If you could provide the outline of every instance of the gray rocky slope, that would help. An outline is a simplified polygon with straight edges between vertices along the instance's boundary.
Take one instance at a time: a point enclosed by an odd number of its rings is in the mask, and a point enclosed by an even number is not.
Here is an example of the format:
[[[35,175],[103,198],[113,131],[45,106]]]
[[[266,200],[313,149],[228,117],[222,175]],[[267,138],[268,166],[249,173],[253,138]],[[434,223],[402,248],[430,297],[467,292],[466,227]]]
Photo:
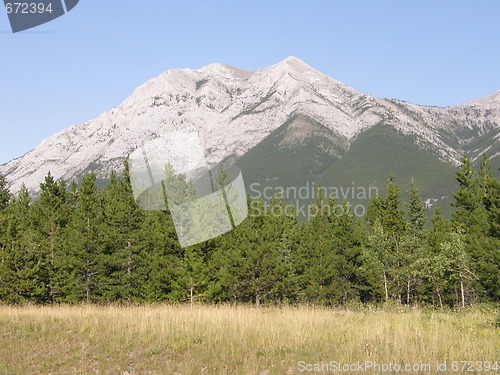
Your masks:
[[[357,91],[313,69],[297,58],[291,57],[273,66],[255,71],[247,71],[221,64],[212,64],[197,70],[183,69],[170,70],[138,87],[123,103],[92,120],[68,128],[46,139],[32,151],[1,166],[0,171],[12,184],[11,191],[17,191],[23,183],[31,190],[36,191],[49,170],[54,177],[69,180],[90,169],[103,177],[112,169],[120,170],[123,159],[138,147],[148,141],[175,131],[198,132],[208,163],[215,164],[230,155],[241,156],[293,116],[301,114],[311,117],[341,136],[351,140],[361,132],[381,122],[387,124],[412,137],[417,145],[428,150],[444,161],[456,165],[461,154],[466,150],[475,158],[488,149],[495,157],[500,154],[498,147],[500,134],[500,91],[490,96],[447,108],[420,106],[401,101],[377,98]]]

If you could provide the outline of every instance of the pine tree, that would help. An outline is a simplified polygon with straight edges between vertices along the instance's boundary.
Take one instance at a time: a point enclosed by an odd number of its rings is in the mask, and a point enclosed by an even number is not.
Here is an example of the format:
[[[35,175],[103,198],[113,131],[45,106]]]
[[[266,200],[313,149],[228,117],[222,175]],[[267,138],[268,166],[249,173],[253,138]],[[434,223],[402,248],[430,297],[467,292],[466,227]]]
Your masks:
[[[0,252],[5,252],[6,242],[5,235],[8,224],[8,219],[7,215],[4,211],[6,210],[11,199],[11,197],[7,182],[4,176],[0,174]]]
[[[500,239],[489,236],[482,236],[484,237],[465,238],[467,252],[471,259],[471,262],[474,266],[476,278],[472,281],[471,285],[479,300],[483,302],[487,301],[500,302]]]
[[[457,180],[459,184],[459,190],[454,194],[455,200],[453,204],[455,208],[453,216],[454,223],[459,231],[463,232],[463,240],[465,248],[475,267],[476,280],[470,285],[481,299],[487,298],[497,300],[500,296],[500,256],[498,252],[500,241],[496,236],[496,223],[495,218],[497,217],[496,204],[498,197],[498,182],[492,176],[487,158],[484,154],[480,165],[479,178],[476,178],[468,156],[464,155],[461,166],[457,173]]]
[[[220,270],[208,293],[214,297],[218,294],[220,300],[223,291],[227,298],[237,301],[249,302],[253,301],[257,307],[265,301],[278,301],[290,298],[294,292],[294,269],[290,241],[293,231],[293,222],[296,218],[287,217],[286,212],[290,212],[282,201],[276,197],[270,202],[269,208],[265,209],[263,201],[255,201],[250,204],[262,215],[251,215],[237,228],[223,236],[220,240],[220,248],[213,255],[211,262],[216,264]]]
[[[230,194],[231,187],[229,185],[231,181],[228,174],[225,170],[222,164],[218,169],[216,176],[212,177],[213,181],[213,187],[214,191],[217,191],[221,193],[231,225],[231,228],[235,228],[235,222],[233,217],[231,208],[230,203],[234,203],[234,194]]]
[[[468,234],[473,233],[481,235],[486,231],[486,213],[482,204],[482,195],[478,179],[475,176],[471,160],[465,153],[461,160],[462,163],[459,170],[457,171],[456,178],[459,184],[459,190],[453,194],[455,201],[451,204],[456,208],[453,216],[453,220],[456,226],[460,227]]]
[[[96,185],[96,174],[88,173],[83,178],[81,186],[78,190],[75,208],[71,220],[68,225],[66,244],[73,263],[72,273],[73,277],[67,297],[68,302],[84,301],[88,303],[102,300],[102,296],[105,288],[105,281],[106,269],[110,261],[105,249],[102,201]]]
[[[398,184],[395,181],[395,176],[390,172],[387,184],[387,194],[383,202],[382,224],[391,234],[395,239],[405,230],[406,222],[404,219],[404,212],[400,208],[401,204],[400,197],[400,192]]]
[[[425,240],[429,239],[424,230],[424,226],[426,222],[425,213],[425,205],[421,198],[413,178],[412,177],[410,191],[408,191],[408,202],[405,206],[408,218],[407,227],[407,231],[401,236],[401,274],[406,286],[406,304],[417,303],[418,297],[422,292],[422,284],[420,271],[417,263],[420,257],[426,256],[428,245]]]
[[[193,305],[196,300],[202,299],[205,297],[203,293],[206,287],[208,281],[207,268],[206,262],[203,255],[202,250],[200,245],[195,245],[184,248],[183,263],[183,283],[185,286],[189,302]]]
[[[426,222],[425,213],[425,207],[424,203],[421,198],[415,183],[414,179],[412,177],[410,190],[408,193],[408,202],[405,206],[409,220],[408,221],[408,228],[412,234],[421,237],[422,231]]]
[[[484,153],[480,163],[479,174],[479,185],[482,198],[482,202],[487,214],[489,226],[489,235],[498,239],[500,239],[500,182],[493,177],[488,157]]]
[[[7,206],[11,198],[10,190],[9,189],[9,185],[6,179],[3,175],[0,174],[0,212],[4,210]]]
[[[441,209],[437,206],[433,215],[431,219],[432,224],[428,236],[428,240],[430,249],[433,253],[437,253],[440,248],[442,243],[446,241],[451,230],[450,224],[441,214]]]
[[[125,301],[129,303],[141,299],[141,287],[146,277],[143,259],[143,234],[142,230],[143,212],[136,206],[131,187],[128,163],[126,160],[123,178],[118,178],[114,172],[111,173],[110,180],[103,193],[104,224],[107,244],[106,252],[109,263],[103,280],[104,298],[113,301]]]
[[[29,210],[30,200],[27,188],[23,185],[12,203],[5,212],[2,213],[2,231],[0,235],[0,301],[11,303],[27,302],[24,298],[26,297],[22,287],[23,281],[20,274],[25,267],[24,247],[19,246],[19,242],[22,237],[22,233],[26,231],[29,226]]]
[[[8,227],[4,237],[5,245],[1,254],[0,283],[4,285],[0,289],[0,299],[7,302],[20,303],[46,303],[50,301],[49,292],[47,287],[49,275],[47,273],[46,259],[40,245],[41,237],[37,230],[34,222],[29,193],[23,184],[16,200],[11,204],[8,210]]]
[[[369,205],[367,213],[367,218],[369,222],[373,224],[375,221],[379,221],[385,231],[392,239],[393,245],[391,246],[398,247],[397,243],[401,234],[406,230],[406,222],[404,218],[404,212],[400,208],[401,204],[399,187],[395,180],[395,176],[390,172],[387,184],[387,193],[385,197],[377,195]]]
[[[395,180],[395,176],[390,172],[387,184],[387,193],[385,197],[378,196],[373,200],[369,206],[367,216],[368,219],[373,225],[376,221],[381,227],[376,234],[376,236],[384,235],[386,237],[384,243],[388,248],[386,249],[387,255],[386,259],[391,263],[384,265],[384,277],[388,279],[384,282],[386,287],[385,293],[387,297],[387,285],[393,285],[393,294],[400,303],[402,299],[403,289],[404,270],[402,266],[405,264],[407,255],[401,245],[401,239],[406,230],[406,221],[404,217],[404,211],[401,210],[400,193],[399,187]],[[382,250],[378,250],[379,254],[382,254]],[[378,242],[382,243],[377,239]]]
[[[334,251],[334,238],[332,222],[337,214],[337,207],[336,203],[333,199],[329,202],[325,204],[320,185],[318,189],[317,199],[314,206],[310,207],[310,214],[313,214],[310,223],[302,228],[301,240],[299,244],[301,251],[300,261],[297,263],[299,279],[302,287],[302,299],[308,302],[327,304],[331,304],[336,303],[342,293],[339,279],[337,273],[338,254]]]
[[[142,229],[145,234],[143,241],[144,250],[143,254],[147,277],[142,288],[142,294],[146,300],[156,302],[168,300],[171,301],[180,301],[185,299],[185,289],[181,281],[183,274],[183,267],[182,258],[183,252],[180,246],[172,219],[168,211],[147,211],[142,224]]]
[[[370,299],[373,295],[369,287],[366,286],[367,280],[366,275],[361,270],[363,263],[363,248],[366,244],[366,237],[359,222],[355,218],[347,202],[343,202],[342,206],[340,206],[331,221],[332,225],[333,250],[336,255],[336,261],[335,265],[339,289],[336,300],[344,304],[350,301],[356,301],[360,299]]]
[[[61,301],[65,292],[65,286],[70,278],[69,271],[68,258],[63,245],[64,239],[63,232],[67,224],[70,213],[70,209],[67,205],[67,198],[66,185],[63,181],[55,182],[49,171],[42,184],[40,184],[41,191],[39,199],[34,203],[32,208],[34,223],[34,228],[39,235],[40,254],[44,259],[45,271],[47,274],[47,284],[49,288],[50,297],[52,302]]]

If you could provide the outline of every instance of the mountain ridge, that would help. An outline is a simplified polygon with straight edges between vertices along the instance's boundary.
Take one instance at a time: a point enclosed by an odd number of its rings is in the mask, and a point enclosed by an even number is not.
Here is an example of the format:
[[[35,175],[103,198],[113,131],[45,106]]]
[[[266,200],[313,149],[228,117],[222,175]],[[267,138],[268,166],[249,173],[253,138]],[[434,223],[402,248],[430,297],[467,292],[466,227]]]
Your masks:
[[[352,88],[314,69],[296,57],[290,57],[270,67],[249,71],[222,64],[211,64],[199,69],[174,69],[166,71],[135,89],[132,94],[119,105],[92,120],[68,128],[44,140],[34,150],[1,166],[0,171],[11,182],[13,191],[17,191],[23,182],[31,190],[36,191],[44,176],[50,171],[54,177],[69,180],[85,171],[93,170],[100,176],[106,176],[111,169],[119,169],[124,158],[142,143],[172,131],[197,131],[205,151],[208,164],[215,164],[232,155],[241,157],[291,118],[298,115],[308,116],[349,141],[376,124],[384,123],[415,138],[415,143],[450,164],[457,165],[460,155],[467,150],[475,160],[483,151],[490,151],[493,157],[500,155],[498,140],[500,136],[500,90],[492,95],[449,107],[420,106],[395,99],[385,99],[358,92]]]

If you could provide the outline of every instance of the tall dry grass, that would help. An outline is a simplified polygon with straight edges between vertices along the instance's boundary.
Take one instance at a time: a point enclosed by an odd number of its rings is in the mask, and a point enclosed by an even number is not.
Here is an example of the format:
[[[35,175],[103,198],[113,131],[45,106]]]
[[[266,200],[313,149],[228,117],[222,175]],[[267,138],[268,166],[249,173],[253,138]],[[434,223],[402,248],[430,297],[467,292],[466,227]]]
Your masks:
[[[266,374],[300,374],[299,360],[309,364],[337,361],[347,364],[359,361],[371,361],[381,364],[432,364],[464,360],[477,361],[500,361],[500,329],[495,326],[495,312],[473,309],[459,312],[374,310],[362,309],[358,311],[308,307],[285,307],[257,308],[241,306],[219,306],[153,305],[136,307],[102,306],[12,307],[0,305],[0,374]]]

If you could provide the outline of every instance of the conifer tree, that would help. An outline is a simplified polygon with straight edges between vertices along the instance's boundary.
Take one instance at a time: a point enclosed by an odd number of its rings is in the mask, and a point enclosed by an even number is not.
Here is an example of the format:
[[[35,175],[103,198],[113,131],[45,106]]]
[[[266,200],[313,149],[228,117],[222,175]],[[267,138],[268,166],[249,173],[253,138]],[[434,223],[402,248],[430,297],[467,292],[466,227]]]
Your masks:
[[[8,183],[6,179],[3,175],[0,174],[0,212],[6,208],[10,200],[11,196]]]
[[[462,159],[462,164],[457,173],[457,180],[459,184],[459,190],[454,194],[455,200],[453,204],[455,208],[453,219],[455,225],[463,235],[465,250],[471,258],[475,268],[476,279],[472,284],[474,291],[481,299],[486,298],[498,299],[500,295],[499,289],[500,285],[500,256],[498,250],[500,246],[500,241],[495,235],[496,225],[491,223],[491,219],[495,220],[496,202],[496,197],[498,193],[498,182],[492,177],[487,157],[483,154],[477,179],[475,175],[470,158],[465,154]]]
[[[41,191],[39,199],[32,206],[34,224],[34,228],[39,235],[40,254],[44,259],[47,275],[47,284],[49,288],[50,297],[52,302],[60,301],[65,291],[65,286],[70,278],[69,271],[69,260],[64,248],[64,237],[63,232],[68,222],[70,211],[67,205],[67,199],[66,184],[62,181],[56,182],[49,172],[44,181],[40,186]]]
[[[409,220],[408,221],[408,228],[412,234],[421,237],[422,231],[426,222],[425,213],[425,207],[424,203],[421,198],[415,183],[414,179],[412,177],[410,190],[408,193],[408,202],[405,206]]]
[[[126,160],[123,177],[119,179],[114,172],[111,173],[110,180],[103,192],[104,225],[107,243],[106,247],[109,263],[104,287],[106,299],[130,302],[140,299],[141,287],[146,277],[146,272],[143,260],[143,234],[142,229],[143,213],[137,206],[134,199],[130,182],[128,162]]]
[[[396,238],[405,230],[406,222],[404,219],[404,212],[400,208],[401,204],[399,187],[395,180],[395,176],[390,172],[387,184],[387,194],[383,202],[383,210],[381,220],[382,225]]]
[[[2,299],[9,302],[22,303],[30,302],[37,303],[45,303],[50,302],[48,286],[47,260],[40,245],[42,238],[36,229],[28,191],[23,184],[16,200],[10,205],[8,215],[8,227],[4,238],[6,243],[2,256],[2,269],[0,273],[3,280],[5,289],[0,294],[4,294]]]
[[[72,271],[73,277],[66,300],[73,302],[79,301],[94,302],[102,300],[104,282],[106,274],[106,268],[109,263],[109,255],[105,250],[103,215],[102,201],[96,185],[96,174],[88,173],[83,178],[81,186],[78,190],[74,212],[68,225],[67,240],[68,252],[72,258],[73,267]]]
[[[180,247],[175,228],[171,217],[168,211],[148,211],[145,214],[142,226],[144,234],[143,245],[145,250],[143,253],[144,258],[143,261],[146,266],[147,278],[142,288],[142,295],[149,301],[179,301],[185,299],[185,290],[184,285],[180,282],[183,275],[183,271],[182,256],[183,252]]]
[[[191,305],[198,300],[205,298],[203,291],[205,290],[208,279],[206,262],[202,252],[201,245],[195,245],[184,248],[182,277],[188,299]]]
[[[466,234],[483,234],[486,229],[486,213],[482,204],[482,195],[479,182],[472,167],[472,162],[466,153],[461,159],[461,165],[456,174],[456,178],[459,184],[459,190],[453,194],[455,200],[452,204],[455,208],[453,215],[453,220],[456,226],[461,227]]]
[[[401,236],[401,267],[400,265],[401,274],[405,284],[406,304],[416,303],[422,291],[421,273],[417,262],[419,258],[427,256],[428,248],[426,241],[428,237],[423,229],[426,222],[425,213],[425,205],[421,198],[413,178],[412,177],[410,190],[408,192],[408,202],[405,206],[408,218],[407,227],[407,231]]]
[[[19,244],[23,232],[26,231],[30,224],[29,213],[30,197],[24,184],[7,211],[2,213],[2,219],[3,229],[0,235],[0,301],[11,303],[27,302],[22,286],[23,282],[21,272],[25,267],[24,248]]]
[[[500,181],[494,178],[491,169],[487,155],[484,153],[480,163],[479,174],[479,185],[482,198],[482,203],[487,213],[489,228],[489,235],[498,239],[500,239]]]
[[[219,251],[211,258],[221,271],[213,284],[218,289],[219,299],[221,292],[225,291],[227,297],[236,301],[253,302],[258,307],[262,302],[272,300],[277,301],[286,299],[293,295],[295,282],[293,261],[290,256],[292,252],[289,241],[294,219],[287,217],[286,212],[290,212],[286,207],[283,201],[276,197],[270,202],[269,208],[264,208],[264,202],[260,200],[252,202],[254,211],[261,214],[252,214],[237,228],[221,238]],[[209,294],[213,296],[217,293],[212,286]]]
[[[337,207],[336,203],[333,199],[325,203],[320,185],[318,191],[316,202],[310,209],[312,216],[309,225],[303,227],[303,231],[299,245],[302,251],[302,255],[298,270],[299,277],[303,290],[303,299],[308,302],[315,302],[325,304],[332,304],[336,302],[340,293],[341,295],[336,265],[338,263],[337,254],[334,250],[334,237],[332,223],[337,213]]]
[[[430,250],[434,253],[438,253],[442,243],[446,241],[450,232],[451,228],[450,223],[441,215],[441,211],[438,205],[431,219],[432,224],[429,232],[428,239]]]
[[[377,230],[376,237],[383,235],[387,238],[382,242],[377,239],[377,243],[385,243],[387,255],[386,260],[390,261],[385,266],[384,277],[389,279],[384,282],[387,291],[387,286],[393,284],[393,293],[397,300],[401,302],[404,289],[403,288],[404,270],[402,266],[405,264],[407,255],[401,245],[401,238],[406,229],[406,221],[404,217],[404,212],[400,208],[400,191],[394,175],[390,172],[387,184],[387,193],[385,197],[377,196],[368,208],[367,216],[371,223],[378,222],[381,228]],[[382,250],[378,250],[379,254],[382,254]]]
[[[0,251],[5,251],[6,242],[4,236],[5,238],[6,229],[8,225],[8,219],[7,215],[4,211],[6,210],[11,197],[7,182],[4,176],[0,174]]]
[[[347,202],[343,202],[332,221],[333,250],[336,255],[336,271],[339,289],[336,300],[344,304],[351,300],[370,299],[373,295],[367,282],[366,274],[361,271],[363,263],[363,248],[366,244],[366,240],[365,235],[359,223],[356,219]]]

